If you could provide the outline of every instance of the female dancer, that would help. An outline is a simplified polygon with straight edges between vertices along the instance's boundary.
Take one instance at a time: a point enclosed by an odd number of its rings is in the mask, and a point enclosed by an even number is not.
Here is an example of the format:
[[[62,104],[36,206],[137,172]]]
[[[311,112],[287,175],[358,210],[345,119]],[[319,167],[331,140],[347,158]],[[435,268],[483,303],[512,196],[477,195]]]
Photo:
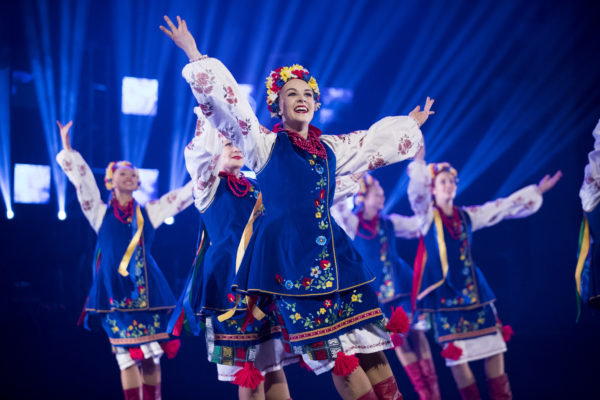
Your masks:
[[[579,194],[581,199],[583,210],[585,214],[580,237],[580,247],[576,275],[576,285],[578,296],[578,309],[582,300],[593,308],[600,309],[600,243],[597,239],[600,234],[600,213],[597,206],[600,201],[600,120],[593,131],[594,140],[594,149],[588,155],[589,163],[585,166],[584,180]]]
[[[376,274],[375,286],[380,304],[385,315],[390,317],[394,308],[401,307],[406,310],[411,310],[412,268],[398,256],[396,248],[396,237],[417,238],[424,219],[417,215],[410,217],[395,214],[385,215],[381,213],[385,202],[384,192],[377,179],[367,174],[360,180],[360,188],[354,199],[354,213],[341,203],[332,209],[332,214],[353,240],[354,246]],[[396,354],[404,368],[421,400],[440,399],[439,385],[428,340],[425,333],[430,327],[429,322],[424,318],[419,318],[415,315],[409,318],[411,324],[406,341],[396,334],[391,334]],[[418,185],[410,191],[412,196],[427,196],[417,191],[424,189]],[[420,150],[417,158],[424,152]]]
[[[321,136],[320,131],[310,124],[314,111],[318,108],[319,92],[317,83],[303,67],[296,65],[275,70],[268,78],[268,103],[273,115],[281,117],[282,123],[276,125],[273,132],[261,128],[249,105],[240,93],[237,84],[227,69],[217,60],[201,56],[183,20],[177,28],[165,17],[169,29],[161,28],[193,61],[184,68],[183,75],[190,84],[204,114],[222,134],[243,150],[247,163],[257,174],[266,211],[254,230],[233,287],[240,294],[256,294],[273,301],[284,329],[283,336],[291,352],[301,355],[306,363],[317,373],[333,369],[333,379],[338,392],[345,398],[400,398],[393,375],[382,350],[391,347],[389,335],[384,331],[382,314],[374,292],[367,284],[374,279],[367,271],[348,238],[328,215],[335,189],[335,177],[372,169],[413,156],[422,145],[422,137],[419,126],[427,120],[433,100],[428,100],[423,111],[418,107],[407,117],[388,117],[372,126],[369,130],[341,136]],[[361,353],[363,369],[352,354]]]
[[[246,320],[242,309],[232,318],[221,323],[216,317],[234,307],[235,297],[230,290],[235,272],[237,250],[243,231],[250,216],[258,210],[253,210],[260,192],[256,182],[245,177],[241,172],[244,161],[242,152],[216,130],[196,107],[197,120],[195,136],[185,150],[186,165],[193,180],[195,204],[201,212],[205,235],[200,251],[200,256],[191,272],[170,324],[176,334],[179,328],[175,321],[183,322],[184,315],[194,334],[198,335],[200,330],[199,319],[205,320],[208,360],[217,364],[218,380],[231,381],[239,386],[239,399],[246,399],[287,399],[291,398],[282,366],[298,361],[298,356],[285,352],[281,339],[281,331],[274,313],[259,321]],[[211,245],[206,249],[208,241]]]
[[[503,334],[508,334],[509,328],[501,331],[494,304],[494,295],[478,267],[474,263],[471,256],[471,232],[494,225],[504,219],[523,218],[536,212],[542,204],[542,194],[551,189],[563,174],[559,171],[552,177],[546,175],[538,185],[530,185],[514,193],[507,198],[499,199],[480,206],[458,207],[454,205],[458,178],[456,170],[448,163],[427,164],[417,160],[410,164],[408,170],[412,185],[420,185],[425,188],[430,188],[434,199],[432,204],[430,196],[409,196],[413,210],[426,216],[427,222],[423,230],[424,239],[420,243],[415,262],[415,284],[413,294],[419,302],[418,311],[431,313],[437,342],[444,347],[442,354],[451,370],[463,399],[479,399],[479,392],[468,362],[485,358],[485,368],[490,398],[495,399],[507,399],[512,397],[508,379],[505,373],[503,354],[506,350]]]
[[[166,331],[169,313],[175,304],[175,298],[165,278],[150,253],[155,230],[167,218],[176,214],[193,203],[191,183],[141,207],[134,200],[132,194],[140,186],[136,168],[127,161],[111,162],[106,169],[105,184],[111,195],[108,205],[103,202],[91,170],[79,153],[71,148],[69,134],[72,121],[63,126],[58,120],[63,149],[57,156],[57,161],[75,188],[83,212],[98,236],[94,264],[94,278],[85,307],[85,325],[89,330],[89,323],[100,322],[108,336],[121,371],[121,380],[125,399],[140,399],[142,394],[144,399],[159,399],[161,395],[161,375],[159,359],[165,351],[170,358],[177,353],[179,341],[169,341],[169,335]]]

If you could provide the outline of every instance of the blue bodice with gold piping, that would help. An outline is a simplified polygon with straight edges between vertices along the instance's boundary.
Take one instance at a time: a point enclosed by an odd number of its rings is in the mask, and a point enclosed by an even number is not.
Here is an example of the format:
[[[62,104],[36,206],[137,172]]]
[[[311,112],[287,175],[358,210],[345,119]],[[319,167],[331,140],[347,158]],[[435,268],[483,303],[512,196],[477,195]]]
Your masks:
[[[276,294],[286,296],[316,296],[350,289],[372,281],[375,276],[363,266],[362,259],[343,230],[330,218],[329,209],[334,199],[336,159],[330,148],[325,144],[327,158],[323,159],[293,145],[285,132],[279,132],[266,166],[256,174],[262,191],[265,215],[257,221],[252,237],[246,250],[240,270],[235,279],[234,289],[243,292],[256,292]]]

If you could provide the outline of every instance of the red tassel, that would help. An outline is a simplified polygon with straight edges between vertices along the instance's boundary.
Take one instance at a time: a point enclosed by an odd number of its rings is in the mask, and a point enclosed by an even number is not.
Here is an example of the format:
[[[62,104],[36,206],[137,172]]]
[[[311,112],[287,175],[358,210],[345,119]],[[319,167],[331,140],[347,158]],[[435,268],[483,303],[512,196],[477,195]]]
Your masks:
[[[502,326],[502,332],[503,340],[506,342],[508,342],[511,338],[514,333],[514,331],[510,325],[506,325]]]
[[[359,359],[354,355],[347,356],[341,351],[337,353],[337,358],[336,358],[333,370],[333,374],[340,376],[346,376],[353,372],[359,365]]]
[[[390,334],[392,342],[395,348],[396,347],[401,347],[403,343],[403,339],[401,335],[392,333],[394,334]]]
[[[299,356],[299,361],[300,367],[301,367],[309,371],[313,371],[312,370],[309,365],[305,362],[302,356]]]
[[[392,308],[392,313],[390,319],[386,325],[386,329],[391,332],[396,333],[403,334],[408,332],[410,325],[409,320],[407,315],[402,307]]]
[[[463,352],[461,348],[457,347],[453,342],[450,342],[441,352],[442,357],[448,359],[453,360],[457,360],[461,357]]]
[[[142,360],[144,359],[144,355],[142,350],[138,347],[130,347],[129,350],[130,355],[133,360]]]
[[[172,359],[173,358],[177,355],[179,350],[181,346],[181,342],[179,339],[175,339],[167,342],[160,342],[160,344],[168,359]]]
[[[185,314],[182,310],[173,328],[172,335],[175,336],[180,336],[183,326],[185,318]]]
[[[265,379],[259,370],[255,368],[254,364],[251,362],[247,362],[242,369],[235,373],[233,383],[240,386],[250,388],[256,391],[256,387]]]

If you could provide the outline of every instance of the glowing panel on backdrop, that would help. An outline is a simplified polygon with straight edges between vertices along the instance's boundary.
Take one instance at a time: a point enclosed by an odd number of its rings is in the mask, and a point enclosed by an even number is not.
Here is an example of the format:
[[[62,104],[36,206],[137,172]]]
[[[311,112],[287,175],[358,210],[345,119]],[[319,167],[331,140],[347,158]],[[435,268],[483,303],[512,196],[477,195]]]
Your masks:
[[[14,202],[17,203],[44,204],[49,203],[50,197],[50,178],[51,170],[49,165],[15,164],[14,169]]]
[[[122,83],[122,113],[127,114],[153,116],[156,115],[157,110],[158,90],[158,81],[154,79],[150,79],[130,77],[124,77]]]
[[[137,169],[139,175],[140,181],[140,188],[132,194],[133,196],[138,203],[142,205],[146,204],[149,201],[157,198],[158,188],[158,182],[159,170],[155,169],[141,169]]]
[[[353,99],[353,90],[342,88],[325,88],[322,90],[321,97],[322,105],[319,118],[321,124],[324,124],[332,122],[336,120],[336,111],[342,107],[351,103]]]

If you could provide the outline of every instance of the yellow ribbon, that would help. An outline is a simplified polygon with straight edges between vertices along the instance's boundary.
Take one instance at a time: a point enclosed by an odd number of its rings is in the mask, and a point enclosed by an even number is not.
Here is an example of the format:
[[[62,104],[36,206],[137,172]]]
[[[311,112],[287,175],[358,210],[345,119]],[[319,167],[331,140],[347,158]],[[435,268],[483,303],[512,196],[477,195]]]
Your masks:
[[[235,272],[237,273],[240,267],[244,254],[253,232],[253,224],[257,217],[261,214],[264,209],[262,201],[262,193],[260,193],[257,199],[249,219],[245,227],[237,250]],[[234,307],[226,312],[218,316],[218,320],[222,322],[233,317],[237,309],[239,301],[241,298],[241,294],[236,294],[235,303]],[[264,318],[265,314],[255,305],[252,310],[252,313],[255,319],[260,320]],[[246,300],[249,301],[249,297],[247,296]]]
[[[425,296],[443,284],[446,279],[449,267],[448,266],[447,250],[445,241],[444,236],[444,229],[442,220],[438,210],[435,207],[433,211],[434,217],[434,222],[436,231],[436,235],[440,260],[442,269],[442,279],[427,288],[417,296],[417,300],[422,300]]]
[[[143,231],[144,221],[141,211],[140,205],[137,205],[136,210],[137,230],[129,244],[125,253],[120,263],[118,270],[119,274],[125,277],[129,276],[129,273],[127,269],[131,258],[140,240]]]
[[[589,252],[590,247],[590,243],[589,224],[587,219],[584,215],[584,219],[582,223],[582,237],[578,259],[575,275],[576,289],[581,298],[581,278],[585,262]]]

